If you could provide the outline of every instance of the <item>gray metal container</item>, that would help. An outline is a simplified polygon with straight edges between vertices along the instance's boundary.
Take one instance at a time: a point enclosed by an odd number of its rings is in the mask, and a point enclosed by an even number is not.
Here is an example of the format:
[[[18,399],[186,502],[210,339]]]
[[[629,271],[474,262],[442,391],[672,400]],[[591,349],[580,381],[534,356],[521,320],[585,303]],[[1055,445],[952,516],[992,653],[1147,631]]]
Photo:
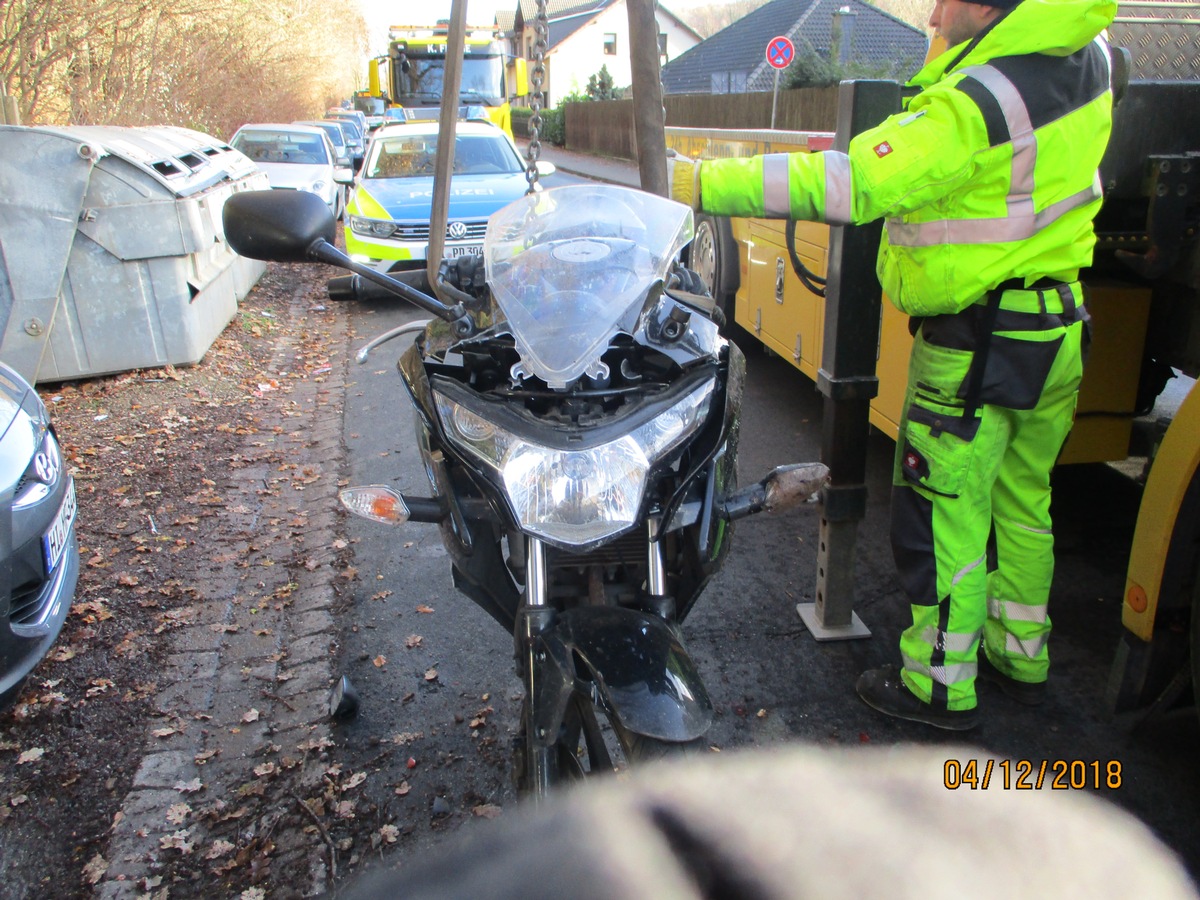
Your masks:
[[[238,257],[225,242],[220,219],[225,200],[235,191],[269,188],[267,178],[249,159],[217,138],[183,128],[94,126],[40,127],[0,126],[0,356],[31,382],[59,381],[169,364],[182,365],[197,363],[236,313],[237,305],[265,270],[263,263]]]

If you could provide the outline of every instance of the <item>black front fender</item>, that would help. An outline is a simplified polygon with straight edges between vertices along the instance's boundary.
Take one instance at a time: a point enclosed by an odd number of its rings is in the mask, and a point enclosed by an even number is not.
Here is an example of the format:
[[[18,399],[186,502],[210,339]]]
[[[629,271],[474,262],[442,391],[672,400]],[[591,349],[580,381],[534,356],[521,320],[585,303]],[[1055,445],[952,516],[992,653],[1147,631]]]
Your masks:
[[[558,615],[550,628],[538,637],[547,649],[545,664],[560,671],[543,673],[542,684],[565,686],[575,683],[575,659],[583,665],[604,706],[626,731],[666,741],[681,742],[693,740],[705,734],[714,718],[712,705],[697,669],[679,639],[662,619],[634,610],[612,607],[581,607]],[[559,704],[552,703],[543,711],[552,715]]]

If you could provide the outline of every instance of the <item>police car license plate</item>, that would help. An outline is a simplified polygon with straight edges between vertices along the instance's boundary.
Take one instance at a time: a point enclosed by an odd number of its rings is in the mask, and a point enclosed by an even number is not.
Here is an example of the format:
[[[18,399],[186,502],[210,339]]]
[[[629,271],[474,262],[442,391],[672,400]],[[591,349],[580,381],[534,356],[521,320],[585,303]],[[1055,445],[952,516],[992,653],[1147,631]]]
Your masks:
[[[70,481],[68,485],[68,491],[51,525],[43,536],[43,547],[47,572],[53,572],[59,563],[67,544],[68,536],[76,515],[77,507],[74,483]]]
[[[471,255],[482,256],[483,252],[483,244],[469,244],[467,245],[449,245],[444,248],[444,255],[448,258],[453,258]]]

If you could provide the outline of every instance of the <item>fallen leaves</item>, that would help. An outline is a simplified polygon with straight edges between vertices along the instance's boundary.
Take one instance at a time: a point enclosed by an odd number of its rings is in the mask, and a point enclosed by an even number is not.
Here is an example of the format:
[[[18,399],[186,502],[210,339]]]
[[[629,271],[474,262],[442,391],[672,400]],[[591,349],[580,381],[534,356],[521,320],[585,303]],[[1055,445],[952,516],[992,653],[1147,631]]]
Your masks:
[[[107,605],[109,601],[103,597],[98,599],[84,601],[73,604],[70,609],[71,614],[78,617],[87,624],[93,624],[113,618],[113,614]]]
[[[166,814],[166,819],[169,824],[176,825],[181,825],[192,813],[192,807],[186,803],[180,802],[170,806]]]
[[[221,857],[227,855],[235,849],[235,845],[228,841],[223,839],[216,839],[209,847],[203,856],[207,860],[213,860]]]
[[[106,678],[95,678],[89,682],[91,686],[86,690],[85,695],[90,698],[106,693],[110,687],[115,687],[114,682]]]
[[[182,829],[171,834],[160,837],[159,844],[162,849],[171,849],[179,851],[183,855],[189,855],[193,852],[194,844],[191,840],[192,836],[190,829]]]
[[[91,885],[96,885],[103,877],[109,868],[109,864],[98,852],[84,867],[82,871],[83,876],[86,882]]]
[[[421,604],[416,607],[416,612],[424,614],[431,614],[435,612],[433,608],[425,604]]]
[[[17,764],[25,764],[38,761],[46,754],[44,748],[39,747],[35,747],[21,753],[17,760]]]

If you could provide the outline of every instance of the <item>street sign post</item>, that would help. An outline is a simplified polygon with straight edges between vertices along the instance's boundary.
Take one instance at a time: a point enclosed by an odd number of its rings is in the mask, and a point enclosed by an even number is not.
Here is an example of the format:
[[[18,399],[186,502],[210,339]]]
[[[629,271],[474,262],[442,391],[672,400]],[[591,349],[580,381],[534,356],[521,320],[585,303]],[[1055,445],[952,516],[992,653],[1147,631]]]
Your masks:
[[[775,69],[775,78],[771,122],[771,129],[775,128],[776,109],[778,94],[780,72],[791,64],[795,57],[795,48],[793,43],[787,36],[776,36],[769,41],[765,52],[767,62]]]

